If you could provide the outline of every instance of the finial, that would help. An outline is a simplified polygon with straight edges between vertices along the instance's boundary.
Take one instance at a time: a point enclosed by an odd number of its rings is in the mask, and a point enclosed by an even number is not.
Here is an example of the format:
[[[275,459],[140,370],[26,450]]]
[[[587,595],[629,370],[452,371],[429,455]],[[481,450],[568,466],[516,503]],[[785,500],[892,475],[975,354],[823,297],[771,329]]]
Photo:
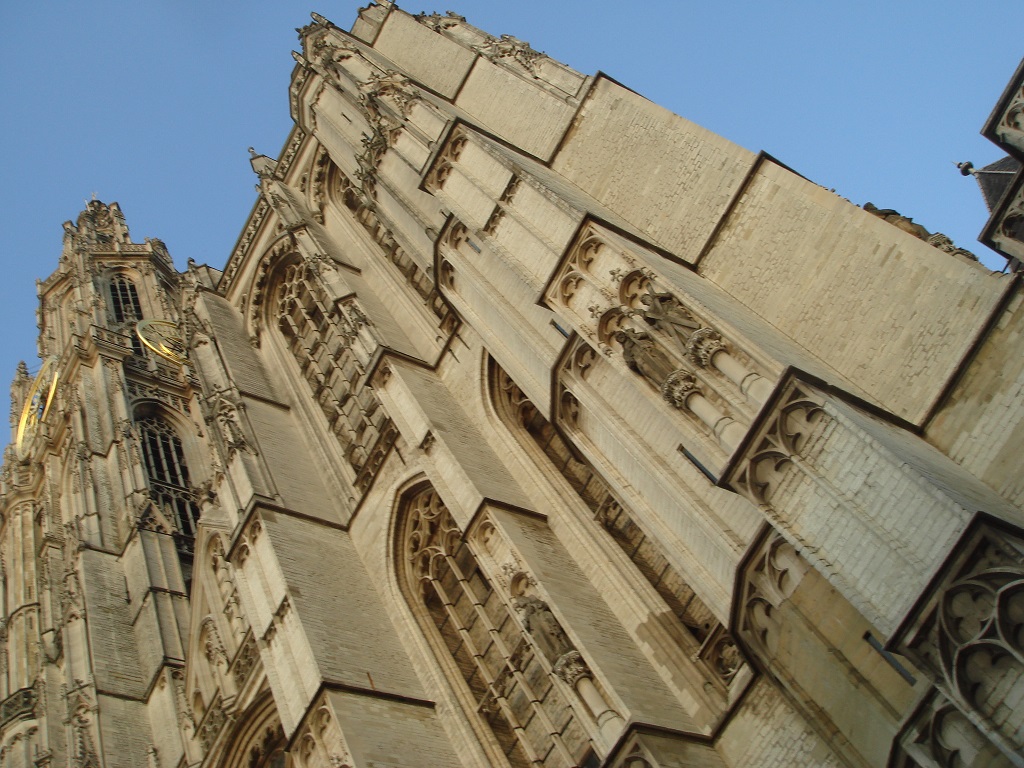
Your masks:
[[[316,24],[329,25],[330,23],[325,17],[315,12],[311,12],[310,15],[313,20]]]
[[[972,162],[967,161],[965,162],[957,163],[956,165],[962,175],[965,176],[972,175],[975,171],[974,167]]]
[[[251,158],[255,159],[257,156],[257,154],[253,146],[249,146],[248,149],[249,155],[250,153]]]

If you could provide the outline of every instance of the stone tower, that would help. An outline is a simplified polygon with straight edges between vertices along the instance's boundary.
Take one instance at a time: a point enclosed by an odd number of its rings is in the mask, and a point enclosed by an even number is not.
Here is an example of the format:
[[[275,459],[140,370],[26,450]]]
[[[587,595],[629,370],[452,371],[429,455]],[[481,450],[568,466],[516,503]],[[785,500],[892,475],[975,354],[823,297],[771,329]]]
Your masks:
[[[292,768],[894,766],[1019,765],[1024,741],[1024,484],[1019,457],[1024,447],[1024,316],[1018,276],[993,274],[952,243],[891,210],[861,210],[761,154],[734,146],[603,76],[583,76],[510,36],[492,37],[454,13],[412,16],[385,1],[363,8],[349,33],[317,15],[302,30],[289,95],[294,126],[278,158],[251,153],[260,195],[222,271],[193,263],[179,275],[159,240],[132,243],[118,206],[92,201],[67,233],[58,271],[40,285],[40,371],[17,371],[2,488],[3,671],[0,695],[0,765]]]
[[[59,268],[39,286],[39,354],[44,362],[33,382],[22,367],[12,390],[12,421],[17,443],[7,451],[3,477],[5,526],[3,540],[6,673],[2,680],[7,736],[2,759],[9,764],[104,765],[111,755],[132,755],[136,765],[155,740],[137,729],[153,706],[173,711],[184,698],[183,666],[189,627],[188,585],[191,578],[195,527],[201,514],[198,487],[209,480],[210,463],[190,370],[149,352],[136,330],[141,326],[155,340],[161,327],[175,328],[181,321],[182,280],[160,240],[133,243],[119,206],[92,200],[74,223],[67,222]]]

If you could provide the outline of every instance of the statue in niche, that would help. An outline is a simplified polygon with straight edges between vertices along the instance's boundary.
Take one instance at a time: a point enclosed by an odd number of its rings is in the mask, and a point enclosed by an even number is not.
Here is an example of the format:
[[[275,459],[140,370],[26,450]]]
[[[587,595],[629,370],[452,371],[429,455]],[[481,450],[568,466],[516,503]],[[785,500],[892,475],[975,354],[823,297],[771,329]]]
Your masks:
[[[523,623],[540,651],[549,662],[553,663],[574,649],[557,619],[551,611],[546,602],[533,595],[522,595],[514,600],[515,609],[521,614]]]
[[[693,333],[700,329],[701,325],[671,293],[660,293],[651,288],[647,293],[640,297],[640,302],[646,306],[641,315],[648,324],[665,333],[678,345],[682,354],[686,354],[688,344]]]
[[[677,368],[652,338],[647,334],[628,328],[617,332],[614,339],[622,346],[623,356],[629,368],[642,375],[657,388],[661,388],[668,378]]]

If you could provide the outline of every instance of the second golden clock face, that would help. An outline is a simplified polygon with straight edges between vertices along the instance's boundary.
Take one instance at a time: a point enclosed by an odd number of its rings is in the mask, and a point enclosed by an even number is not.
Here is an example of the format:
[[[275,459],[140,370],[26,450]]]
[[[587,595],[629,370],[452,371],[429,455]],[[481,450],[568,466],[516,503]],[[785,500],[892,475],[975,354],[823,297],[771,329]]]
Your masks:
[[[33,439],[38,431],[39,425],[46,417],[53,402],[58,382],[57,358],[51,356],[44,361],[29,391],[20,417],[16,439],[16,451],[19,458],[23,460],[28,457]]]
[[[184,365],[187,361],[183,339],[178,325],[167,321],[155,320],[143,320],[136,324],[136,334],[145,346],[160,356],[178,365]]]

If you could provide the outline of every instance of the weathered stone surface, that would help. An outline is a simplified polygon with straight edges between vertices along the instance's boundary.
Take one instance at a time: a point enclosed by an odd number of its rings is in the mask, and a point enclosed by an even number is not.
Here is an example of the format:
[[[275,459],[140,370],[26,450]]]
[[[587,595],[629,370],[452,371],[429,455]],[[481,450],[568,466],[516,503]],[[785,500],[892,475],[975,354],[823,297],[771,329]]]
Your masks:
[[[12,383],[12,422],[22,427],[0,474],[0,763],[80,766],[293,765],[299,768],[450,766],[797,766],[952,765],[954,751],[989,765],[1019,764],[1024,658],[1021,644],[1024,319],[1017,278],[993,274],[897,212],[860,210],[766,158],[736,147],[605,78],[586,78],[510,36],[492,37],[454,13],[412,16],[383,1],[360,11],[351,36],[314,13],[289,93],[295,126],[279,159],[254,156],[260,196],[223,271],[193,263],[179,275],[160,241],[133,242],[119,206],[94,200],[67,225],[58,269],[40,284],[40,351],[50,362],[35,382],[23,365]],[[999,141],[1011,142],[1020,98],[1001,101]]]

